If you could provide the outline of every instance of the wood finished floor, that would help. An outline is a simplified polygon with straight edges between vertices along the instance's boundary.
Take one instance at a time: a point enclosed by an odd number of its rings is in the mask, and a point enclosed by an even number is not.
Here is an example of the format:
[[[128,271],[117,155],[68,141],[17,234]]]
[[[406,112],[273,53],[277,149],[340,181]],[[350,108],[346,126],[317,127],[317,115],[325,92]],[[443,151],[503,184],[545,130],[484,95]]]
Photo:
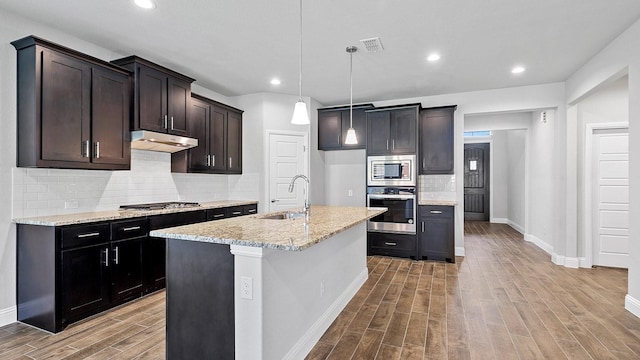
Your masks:
[[[533,245],[523,241],[522,236],[508,226],[469,221],[465,226],[466,258],[457,257],[457,264],[449,264],[380,257],[369,257],[369,279],[309,354],[308,360],[329,359],[554,359],[640,359],[640,319],[624,310],[624,297],[627,291],[627,271],[603,268],[589,269],[569,269],[551,264],[548,255]],[[165,338],[164,291],[68,327],[64,332],[54,335],[17,323],[0,328],[0,359],[164,359]]]

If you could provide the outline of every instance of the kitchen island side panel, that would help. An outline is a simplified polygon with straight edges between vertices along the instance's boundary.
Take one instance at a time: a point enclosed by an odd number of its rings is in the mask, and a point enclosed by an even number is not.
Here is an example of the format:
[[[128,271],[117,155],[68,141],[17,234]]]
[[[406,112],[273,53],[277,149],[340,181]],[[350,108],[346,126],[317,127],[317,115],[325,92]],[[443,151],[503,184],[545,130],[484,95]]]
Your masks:
[[[229,245],[167,239],[167,287],[166,294],[167,300],[166,323],[166,358],[170,360],[191,359],[234,359],[234,258],[229,249]]]
[[[231,250],[235,255],[235,272],[236,286],[240,288],[243,277],[252,279],[252,299],[243,299],[240,295],[236,296],[236,360],[264,360],[303,359],[367,279],[366,238],[366,221],[301,251],[288,251],[232,245]]]

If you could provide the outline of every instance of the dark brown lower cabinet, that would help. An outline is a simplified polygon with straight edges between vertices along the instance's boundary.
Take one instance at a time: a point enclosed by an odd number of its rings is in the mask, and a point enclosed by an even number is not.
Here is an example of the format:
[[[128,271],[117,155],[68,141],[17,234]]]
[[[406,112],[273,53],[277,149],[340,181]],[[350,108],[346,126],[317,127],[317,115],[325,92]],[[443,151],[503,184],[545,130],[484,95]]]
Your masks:
[[[418,228],[418,244],[419,258],[421,259],[446,261],[451,263],[455,262],[455,248],[454,243],[455,239],[454,206],[428,205],[419,206],[419,214],[420,222]]]
[[[76,321],[90,314],[98,312],[110,304],[110,281],[107,255],[109,251],[108,237],[105,243],[62,251],[62,289],[62,309],[63,317],[60,325],[64,326],[68,323]]]
[[[378,233],[379,232],[367,232],[368,251],[368,255],[381,255],[412,258],[415,258],[416,252],[416,236],[412,234]]]
[[[150,230],[220,219],[225,217],[251,214],[257,211],[256,203],[234,207],[189,211],[116,221],[64,226],[50,226],[17,224],[17,293],[18,321],[55,333],[61,331],[69,324],[155,291],[165,288],[166,280],[166,239],[148,236]]]

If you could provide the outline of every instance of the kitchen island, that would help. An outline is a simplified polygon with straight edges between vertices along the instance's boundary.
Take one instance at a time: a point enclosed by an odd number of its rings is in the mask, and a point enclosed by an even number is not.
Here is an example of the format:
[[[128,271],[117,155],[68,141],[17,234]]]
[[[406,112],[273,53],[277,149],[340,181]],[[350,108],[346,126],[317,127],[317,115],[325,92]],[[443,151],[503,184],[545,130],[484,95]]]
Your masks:
[[[304,357],[350,300],[367,278],[366,255],[366,220],[387,211],[382,208],[311,206],[310,219],[276,219],[278,214],[255,215],[164,229],[151,232],[152,236],[167,238],[167,359],[205,358],[234,359],[300,359]]]

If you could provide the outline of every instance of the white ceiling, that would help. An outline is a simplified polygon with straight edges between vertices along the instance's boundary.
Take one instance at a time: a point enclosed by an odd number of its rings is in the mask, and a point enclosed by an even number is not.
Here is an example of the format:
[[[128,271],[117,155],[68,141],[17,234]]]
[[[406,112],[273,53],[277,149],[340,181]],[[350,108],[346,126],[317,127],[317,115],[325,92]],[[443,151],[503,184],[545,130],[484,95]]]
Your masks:
[[[355,45],[360,49],[354,56],[354,102],[365,102],[563,81],[640,17],[640,0],[435,0],[306,0],[303,5],[304,24],[303,49],[303,96],[310,96],[326,106],[349,103],[349,57],[345,50],[346,46]],[[299,0],[155,0],[158,7],[150,12],[136,8],[130,0],[0,0],[0,8],[51,26],[123,55],[138,55],[196,78],[198,84],[227,96],[266,92],[298,94]],[[367,54],[359,40],[380,36],[385,51]],[[424,59],[432,50],[441,53],[442,59],[433,65]],[[524,74],[512,75],[509,69],[520,63],[528,69]],[[277,87],[268,82],[273,77],[279,77],[283,83]]]

